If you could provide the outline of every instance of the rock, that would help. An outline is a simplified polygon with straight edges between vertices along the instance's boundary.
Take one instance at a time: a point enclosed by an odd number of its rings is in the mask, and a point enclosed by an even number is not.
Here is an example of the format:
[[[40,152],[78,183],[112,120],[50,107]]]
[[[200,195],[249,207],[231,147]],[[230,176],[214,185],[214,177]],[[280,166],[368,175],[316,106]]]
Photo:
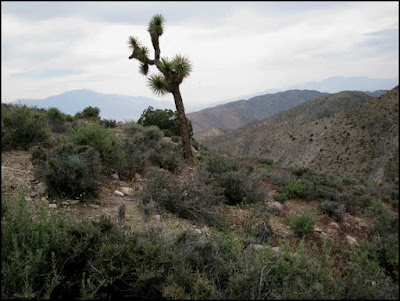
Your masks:
[[[135,173],[134,178],[138,180],[142,178],[141,177],[138,173]]]
[[[353,237],[349,235],[346,235],[346,239],[348,243],[352,246],[355,245],[357,246],[358,244],[357,240]]]
[[[283,209],[283,208],[282,204],[276,201],[274,202],[273,202],[267,207],[269,207],[269,211],[274,214],[279,215],[280,215],[280,214]]]
[[[118,180],[119,180],[119,177],[117,173],[115,173],[111,175],[111,178]]]
[[[41,201],[46,202],[48,201],[46,197],[44,195],[42,198],[41,196]]]
[[[115,190],[113,194],[113,195],[123,197],[124,195],[125,194],[118,190]]]
[[[89,204],[88,206],[94,209],[97,209],[101,206],[94,204]]]
[[[120,187],[121,192],[125,195],[129,195],[127,196],[133,195],[134,192],[132,188],[126,187]]]
[[[47,188],[47,186],[44,182],[40,182],[37,186],[37,193],[42,194],[44,194],[46,192]]]
[[[57,204],[49,204],[48,208],[49,206],[49,209],[56,209],[57,208]]]
[[[37,193],[33,191],[30,193],[30,197],[35,198],[37,195]]]
[[[263,246],[259,244],[253,244],[252,247],[253,250],[257,252],[262,251],[260,250],[264,249],[264,246]]]
[[[208,227],[206,226],[204,226],[201,230],[206,236],[210,236],[211,234],[211,233]]]
[[[77,200],[68,200],[69,204],[71,205],[75,205],[79,203],[81,201]]]
[[[155,221],[159,222],[161,220],[161,216],[157,214],[158,215],[154,215],[153,218]]]
[[[202,234],[202,231],[201,230],[196,228],[196,229],[193,230],[199,234]]]
[[[337,223],[333,222],[332,222],[328,225],[332,228],[339,229],[340,227]]]
[[[26,196],[25,195],[24,200],[28,202],[28,201],[32,201],[32,198],[28,197],[30,196]]]
[[[277,246],[278,247],[273,247],[270,249],[274,252],[279,253],[280,252],[280,248]]]
[[[317,226],[315,226],[314,229],[315,232],[322,232],[322,229]]]
[[[71,205],[70,204],[70,203],[66,201],[61,202],[61,204],[65,206]]]

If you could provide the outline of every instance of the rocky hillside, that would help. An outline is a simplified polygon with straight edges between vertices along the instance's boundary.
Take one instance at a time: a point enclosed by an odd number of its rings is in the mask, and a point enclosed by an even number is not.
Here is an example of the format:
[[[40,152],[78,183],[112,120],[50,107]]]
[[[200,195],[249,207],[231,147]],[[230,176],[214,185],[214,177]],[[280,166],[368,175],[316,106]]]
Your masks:
[[[187,114],[187,116],[192,122],[193,128],[196,133],[205,130],[213,128],[224,129],[235,129],[245,125],[246,123],[257,120],[263,120],[281,111],[287,110],[318,96],[328,94],[310,90],[292,90],[273,94],[268,94],[251,98],[248,100],[243,100],[232,102],[203,110],[198,112]]]
[[[307,168],[324,173],[329,173],[349,177],[359,177],[369,181],[375,181],[381,183],[398,183],[398,151],[399,115],[398,86],[384,95],[375,99],[361,92],[342,92],[327,96],[321,96],[295,108],[278,114],[261,122],[256,122],[220,137],[208,139],[203,143],[213,149],[224,151],[229,150],[232,154],[247,155],[269,158],[279,162],[288,167],[301,168]]]

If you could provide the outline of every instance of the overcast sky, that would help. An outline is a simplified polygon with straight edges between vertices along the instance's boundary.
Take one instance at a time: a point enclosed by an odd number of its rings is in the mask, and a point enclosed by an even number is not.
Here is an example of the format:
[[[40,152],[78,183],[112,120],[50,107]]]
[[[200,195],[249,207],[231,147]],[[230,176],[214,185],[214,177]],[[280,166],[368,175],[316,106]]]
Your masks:
[[[281,88],[305,82],[319,81],[332,76],[387,78],[398,77],[399,57],[398,39],[399,29],[399,5],[397,1],[388,2],[170,2],[13,2],[1,1],[1,35],[2,103],[24,98],[43,98],[76,89],[92,89],[96,92],[148,97],[172,102],[172,95],[158,97],[151,93],[145,77],[139,73],[139,61],[127,59],[131,53],[127,43],[129,35],[138,37],[141,42],[152,50],[152,45],[147,30],[148,22],[154,14],[162,13],[166,20],[164,32],[160,39],[161,55],[171,58],[178,54],[187,55],[193,64],[193,73],[181,83],[181,91],[185,103],[193,105],[204,104],[275,88]],[[157,73],[156,67],[152,66],[149,73]]]

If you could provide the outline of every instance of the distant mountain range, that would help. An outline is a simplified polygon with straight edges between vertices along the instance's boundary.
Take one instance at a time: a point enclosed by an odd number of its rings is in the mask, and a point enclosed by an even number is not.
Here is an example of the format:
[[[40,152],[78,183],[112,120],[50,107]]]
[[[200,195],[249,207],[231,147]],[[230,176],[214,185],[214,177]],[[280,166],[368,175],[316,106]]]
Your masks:
[[[355,177],[384,184],[398,184],[399,170],[398,162],[399,152],[399,105],[398,86],[382,96],[375,98],[364,93],[355,91],[347,91],[325,96],[319,96],[303,104],[286,111],[280,112],[267,119],[250,123],[243,127],[222,135],[204,140],[203,144],[211,149],[236,155],[245,155],[269,158],[287,167],[300,168],[309,168],[318,172],[327,173],[348,177]]]
[[[172,103],[159,101],[145,97],[136,97],[113,94],[104,94],[85,89],[80,90],[74,90],[58,95],[48,97],[44,99],[22,99],[11,102],[14,104],[20,103],[30,106],[36,106],[39,108],[44,108],[55,107],[67,114],[74,115],[89,106],[100,108],[100,114],[103,119],[114,119],[118,121],[126,121],[130,120],[137,121],[140,117],[143,111],[149,107],[147,106],[152,106],[156,109],[170,109],[175,110],[175,105]]]
[[[305,102],[317,96],[327,94],[316,91],[304,90],[289,90],[291,91],[280,92],[273,94],[268,94],[251,98],[248,100],[241,100],[201,110],[202,111],[187,114],[187,116],[192,122],[193,128],[196,133],[205,130],[213,128],[224,129],[235,129],[240,127],[251,121],[258,120],[262,120],[273,115],[278,112],[289,109]]]

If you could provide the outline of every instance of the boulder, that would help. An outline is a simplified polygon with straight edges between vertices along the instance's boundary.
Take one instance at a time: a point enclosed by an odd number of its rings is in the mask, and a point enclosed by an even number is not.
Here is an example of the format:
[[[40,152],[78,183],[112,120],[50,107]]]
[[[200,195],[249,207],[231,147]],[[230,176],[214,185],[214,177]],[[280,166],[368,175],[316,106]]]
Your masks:
[[[94,209],[97,209],[101,206],[94,204],[89,204],[88,206]]]
[[[111,179],[112,178],[116,180],[119,180],[119,177],[117,173],[115,173],[111,175]]]
[[[81,201],[77,200],[68,200],[69,204],[71,205],[75,205],[79,203]]]
[[[350,246],[354,246],[353,245],[357,246],[358,244],[357,240],[353,237],[349,235],[346,235],[346,239]]]
[[[277,215],[281,215],[280,214],[283,209],[283,208],[282,204],[276,201],[271,203],[270,203],[268,207],[268,211],[273,214]]]
[[[57,208],[57,204],[50,204],[48,205],[49,209],[56,209]]]
[[[129,195],[127,196],[133,195],[134,191],[132,188],[126,187],[120,187],[120,191],[125,195]]]
[[[340,227],[337,223],[333,222],[332,222],[328,225],[332,228],[339,229]]]
[[[264,246],[263,246],[259,244],[253,244],[252,247],[253,250],[257,252],[262,251],[260,250],[264,249]]]
[[[124,195],[125,194],[118,190],[115,190],[113,194],[113,195],[123,197]]]

